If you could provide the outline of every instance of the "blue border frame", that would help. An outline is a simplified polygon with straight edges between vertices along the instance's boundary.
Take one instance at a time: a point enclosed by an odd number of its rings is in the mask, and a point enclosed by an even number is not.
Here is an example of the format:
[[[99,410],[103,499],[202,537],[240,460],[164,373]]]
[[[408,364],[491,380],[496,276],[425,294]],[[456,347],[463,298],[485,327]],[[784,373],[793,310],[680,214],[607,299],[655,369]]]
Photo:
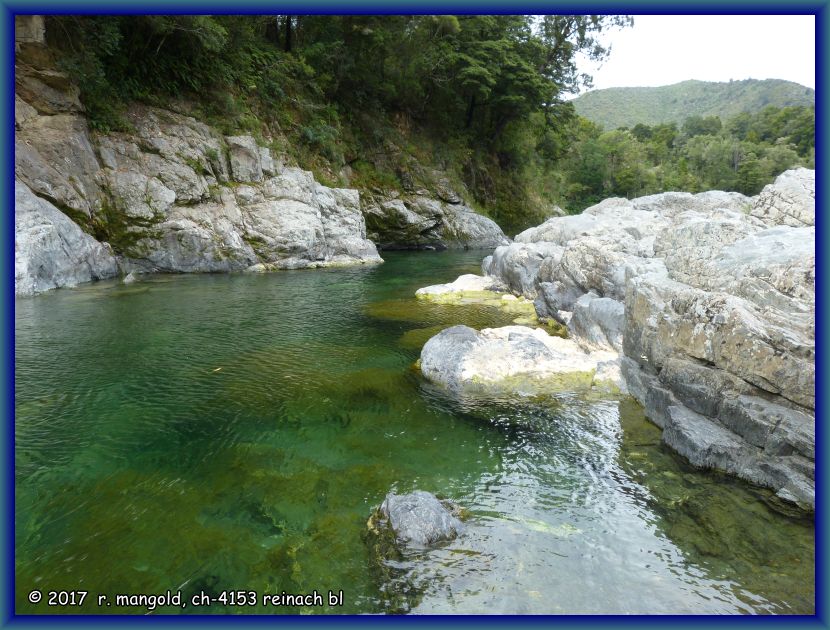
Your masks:
[[[0,271],[4,282],[2,295],[3,359],[0,371],[5,390],[2,399],[3,418],[2,501],[6,518],[0,520],[4,564],[0,573],[0,625],[40,627],[55,625],[72,626],[151,623],[163,627],[175,620],[175,624],[273,624],[310,627],[332,624],[362,625],[433,624],[497,625],[514,624],[571,626],[672,624],[718,626],[769,624],[828,627],[826,597],[827,550],[824,537],[826,521],[826,467],[821,456],[816,458],[816,615],[753,618],[712,616],[604,616],[600,617],[552,616],[530,617],[516,616],[484,617],[450,616],[421,617],[311,616],[242,616],[230,615],[156,616],[76,615],[14,615],[14,281],[13,165],[14,161],[14,15],[70,13],[139,14],[143,13],[280,14],[539,14],[550,13],[701,14],[799,14],[816,16],[816,161],[817,242],[816,367],[816,434],[818,454],[827,454],[827,432],[822,422],[825,416],[825,394],[830,384],[825,368],[826,340],[823,328],[828,291],[823,244],[829,242],[825,184],[830,176],[826,160],[827,130],[824,117],[828,46],[825,39],[830,31],[830,1],[801,0],[785,3],[778,0],[731,0],[727,3],[716,0],[685,1],[667,6],[654,2],[623,2],[587,0],[566,0],[554,3],[543,0],[522,0],[506,7],[504,0],[454,0],[443,3],[413,0],[390,3],[379,0],[349,0],[341,5],[333,0],[282,1],[244,0],[231,9],[218,0],[203,2],[180,0],[130,0],[114,5],[101,0],[24,2],[0,0],[0,23],[4,57],[1,64],[5,98],[1,102],[4,177],[0,181],[6,211],[2,215]]]

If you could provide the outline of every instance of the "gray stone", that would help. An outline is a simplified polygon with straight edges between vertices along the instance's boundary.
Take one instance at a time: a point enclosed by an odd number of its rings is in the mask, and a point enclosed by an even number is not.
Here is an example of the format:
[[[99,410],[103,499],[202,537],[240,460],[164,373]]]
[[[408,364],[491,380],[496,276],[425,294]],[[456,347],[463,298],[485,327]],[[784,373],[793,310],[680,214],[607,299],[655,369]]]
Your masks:
[[[472,274],[464,274],[451,283],[433,285],[421,288],[416,291],[416,296],[439,295],[450,293],[457,293],[490,291],[496,292],[505,290],[505,287],[496,278],[489,276],[480,276]]]
[[[573,341],[548,335],[545,331],[522,326],[509,326],[478,331],[465,326],[453,326],[432,337],[422,348],[420,359],[420,370],[427,379],[457,393],[489,395],[495,393],[510,393],[544,395],[567,391],[588,390],[604,379],[612,381],[607,385],[620,388],[619,372],[606,365],[597,379],[598,364],[617,361],[617,353],[604,351],[586,352]]]
[[[263,178],[263,172],[261,160],[262,156],[254,138],[250,136],[225,136],[230,158],[230,166],[233,179],[238,182],[261,182]]]
[[[399,198],[391,196],[384,199],[367,199],[362,206],[369,237],[383,249],[485,248],[495,247],[509,242],[496,223],[461,203],[451,204],[419,194],[414,194]]]
[[[548,243],[513,243],[497,247],[494,251],[487,269],[485,273],[500,279],[509,288],[516,293],[531,298],[535,297],[537,293],[537,282],[543,263],[549,258],[558,261],[562,255],[562,248]]]
[[[424,491],[417,490],[405,495],[387,494],[380,508],[381,517],[387,519],[399,542],[409,547],[425,548],[440,542],[454,539],[463,531],[463,524],[446,506],[433,495]]]
[[[126,275],[122,280],[122,284],[131,284],[139,281],[139,275],[136,271],[132,271]]]
[[[82,231],[72,220],[47,201],[38,197],[24,183],[15,180],[15,295],[30,295],[58,287],[73,286],[81,283],[116,276],[118,271],[116,261],[110,248]]]
[[[176,198],[176,193],[163,185],[157,178],[145,176],[141,173],[133,171],[113,171],[108,169],[103,172],[104,180],[116,206],[128,217],[150,219],[159,215],[166,217]]]
[[[445,205],[444,218],[443,242],[449,247],[459,247],[476,249],[497,247],[509,242],[499,226],[491,219],[475,212],[469,207],[462,205]]]
[[[668,410],[669,421],[663,432],[663,441],[698,467],[719,470],[740,476],[754,483],[772,488],[780,496],[810,510],[814,507],[815,499],[814,464],[799,455],[780,456],[768,453],[748,443],[739,436],[716,422],[681,406],[670,406]]]
[[[29,120],[35,118],[38,114],[36,110],[30,105],[24,101],[15,93],[15,128],[19,129]]]
[[[43,15],[15,15],[15,44],[43,44],[45,41],[45,23]]]
[[[15,93],[41,114],[50,115],[84,112],[84,108],[80,101],[80,91],[69,79],[65,73],[47,69],[39,69],[23,64],[17,64],[15,75]]]
[[[533,299],[538,316],[566,323],[573,339],[586,348],[621,348],[624,354],[619,366],[629,391],[644,405],[647,415],[666,431],[666,442],[700,465],[714,467],[775,489],[781,496],[808,506],[814,501],[810,473],[814,466],[815,346],[815,172],[798,168],[783,174],[754,200],[734,192],[666,193],[633,199],[607,199],[577,216],[555,217],[518,235],[513,246],[497,249],[482,270],[503,280],[513,292]],[[549,253],[537,254],[541,246]]]
[[[160,109],[134,106],[126,114],[133,132],[91,136],[82,117],[68,114],[37,117],[22,99],[18,105],[20,125],[16,140],[16,173],[35,193],[74,214],[140,235],[139,241],[121,254],[126,268],[147,271],[184,272],[215,272],[240,271],[259,264],[271,269],[381,262],[374,244],[367,239],[358,191],[328,188],[317,183],[310,172],[278,167],[267,148],[258,147],[251,136],[228,137],[227,141],[230,164],[225,154],[226,141],[209,127],[192,118]],[[228,187],[232,163],[236,179],[244,178],[249,184]]]
[[[777,177],[774,183],[766,186],[758,196],[751,211],[751,215],[760,219],[769,226],[784,225],[798,227],[815,225],[815,172],[804,168],[799,168],[786,171]]]
[[[622,351],[623,330],[625,325],[624,305],[620,302],[609,298],[601,298],[591,292],[583,295],[574,304],[572,315],[568,323],[569,331],[582,347],[609,349],[618,352]]]
[[[15,135],[15,176],[27,185],[32,191],[59,206],[84,215],[92,216],[100,205],[101,193],[96,177],[100,167],[90,141],[85,120],[77,115],[61,114],[50,116],[39,116],[27,121]]]

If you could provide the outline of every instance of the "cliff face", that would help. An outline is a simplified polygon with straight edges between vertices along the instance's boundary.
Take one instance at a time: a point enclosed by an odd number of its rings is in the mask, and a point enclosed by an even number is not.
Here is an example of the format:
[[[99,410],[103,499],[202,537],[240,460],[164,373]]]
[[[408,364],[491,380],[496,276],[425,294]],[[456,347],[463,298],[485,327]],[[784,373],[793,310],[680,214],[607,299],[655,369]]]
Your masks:
[[[59,84],[56,73],[20,63],[16,107],[15,170],[18,191],[16,213],[16,292],[21,294],[114,275],[120,271],[205,272],[291,268],[381,261],[373,243],[368,240],[356,190],[330,188],[317,183],[309,172],[283,166],[250,136],[224,136],[192,118],[156,108],[136,107],[127,114],[130,133],[91,134],[72,86]],[[81,241],[95,249],[97,262],[78,272]],[[41,237],[47,231],[55,238]]]
[[[507,241],[497,225],[460,204],[420,197],[426,214],[406,211],[407,228],[397,233],[399,214],[380,211],[374,202],[362,204],[358,190],[323,186],[310,172],[287,166],[251,135],[228,136],[191,117],[163,109],[136,105],[125,114],[127,132],[101,134],[89,130],[77,88],[56,67],[43,41],[42,23],[18,19],[15,94],[16,257],[16,293],[21,295],[132,272],[201,272],[258,271],[381,262],[374,243],[368,239],[364,212],[371,218],[374,234],[395,233],[388,245],[401,247],[494,246]]]

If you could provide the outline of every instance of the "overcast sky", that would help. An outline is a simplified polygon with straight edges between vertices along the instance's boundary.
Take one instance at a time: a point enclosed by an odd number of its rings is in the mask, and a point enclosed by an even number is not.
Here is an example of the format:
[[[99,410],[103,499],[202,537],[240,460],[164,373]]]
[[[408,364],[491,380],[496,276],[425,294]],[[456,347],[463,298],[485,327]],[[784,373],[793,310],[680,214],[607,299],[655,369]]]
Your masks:
[[[583,59],[579,69],[594,76],[594,89],[613,87],[657,86],[671,84],[690,79],[720,81],[773,78],[790,80],[815,89],[815,16],[771,15],[695,15],[689,16],[661,15],[634,15],[634,27],[603,33],[601,40],[612,45],[611,57],[600,67]]]

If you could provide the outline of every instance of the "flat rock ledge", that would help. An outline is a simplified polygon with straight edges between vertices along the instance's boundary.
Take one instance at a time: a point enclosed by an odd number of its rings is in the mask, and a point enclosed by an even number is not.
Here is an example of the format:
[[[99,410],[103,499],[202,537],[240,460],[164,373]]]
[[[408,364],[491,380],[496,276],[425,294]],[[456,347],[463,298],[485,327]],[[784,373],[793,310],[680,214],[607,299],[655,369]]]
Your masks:
[[[454,392],[466,394],[514,394],[534,396],[599,388],[614,391],[625,390],[621,377],[617,353],[609,350],[585,351],[575,341],[550,335],[542,329],[523,326],[508,326],[477,331],[467,326],[453,326],[432,337],[423,347],[420,357],[420,369],[425,378]]]

